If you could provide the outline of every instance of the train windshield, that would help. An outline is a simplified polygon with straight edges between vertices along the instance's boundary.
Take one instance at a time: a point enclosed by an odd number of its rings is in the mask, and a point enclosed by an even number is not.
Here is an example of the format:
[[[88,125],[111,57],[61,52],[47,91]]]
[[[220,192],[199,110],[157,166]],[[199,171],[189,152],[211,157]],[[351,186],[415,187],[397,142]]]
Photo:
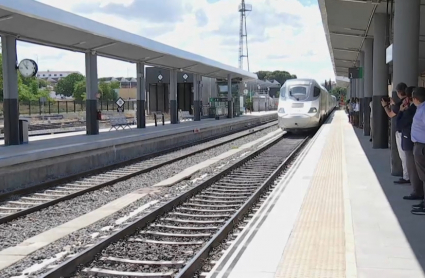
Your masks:
[[[302,86],[297,85],[293,86],[283,86],[281,90],[281,98],[292,98],[298,100],[303,100],[307,98],[308,96],[308,89],[306,86]]]

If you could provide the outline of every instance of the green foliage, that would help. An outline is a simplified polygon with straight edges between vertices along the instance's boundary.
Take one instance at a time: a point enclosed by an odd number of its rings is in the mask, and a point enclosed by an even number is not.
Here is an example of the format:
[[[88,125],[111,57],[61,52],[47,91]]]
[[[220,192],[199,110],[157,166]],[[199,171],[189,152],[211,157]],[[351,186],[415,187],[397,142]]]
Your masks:
[[[337,87],[333,88],[330,92],[330,94],[335,96],[339,100],[342,95],[343,99],[346,99],[347,93],[347,88],[341,87]]]
[[[39,81],[35,77],[29,78],[22,77],[20,73],[18,73],[18,93],[19,101],[27,102],[32,101],[39,101],[41,97],[45,97],[47,101],[53,101],[50,97],[50,92],[46,89],[39,89]]]
[[[39,87],[47,87],[47,82],[43,80],[39,80],[35,77],[27,78],[23,77],[18,71],[18,95],[19,101],[25,101],[23,102],[34,101],[39,101],[40,97],[44,97],[48,100],[52,101],[49,95],[49,91],[45,89],[41,90],[40,91]],[[2,60],[2,55],[0,52],[0,101],[4,100],[3,99],[3,83]],[[39,86],[41,81],[43,85],[46,86]]]
[[[66,96],[68,97],[73,95],[75,86],[77,82],[79,82],[86,79],[85,78],[84,76],[78,73],[73,73],[58,81],[56,88],[56,93],[62,95]]]
[[[298,77],[297,76],[286,71],[272,71],[274,72],[268,71],[261,71],[257,72],[258,79],[263,80],[268,79],[266,80],[271,80],[273,79],[277,81],[282,85],[289,79],[295,79]]]
[[[46,88],[49,84],[49,82],[48,81],[43,79],[40,79],[38,80],[39,84],[39,88]]]
[[[101,94],[101,99],[104,100],[111,101],[115,101],[117,98],[118,100],[118,95],[115,90],[119,88],[119,82],[115,82],[107,83],[103,81],[100,81],[99,84],[99,90]]]
[[[76,101],[82,101],[86,100],[86,80],[84,79],[75,84],[74,87],[73,92],[73,96]]]

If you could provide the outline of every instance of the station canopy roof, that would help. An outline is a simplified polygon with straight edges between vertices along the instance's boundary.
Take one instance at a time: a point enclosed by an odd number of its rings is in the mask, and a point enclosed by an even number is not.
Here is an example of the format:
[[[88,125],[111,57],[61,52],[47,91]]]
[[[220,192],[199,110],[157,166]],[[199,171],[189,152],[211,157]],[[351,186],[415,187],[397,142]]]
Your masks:
[[[213,60],[166,45],[104,24],[35,1],[21,0],[0,0],[0,35],[11,35],[22,41],[74,51],[83,52],[95,51],[97,55],[129,62],[144,62],[148,65],[180,70],[214,78],[225,79],[229,73],[234,78],[246,80],[257,79],[257,75],[244,70],[229,66]]]
[[[353,67],[359,58],[359,53],[363,46],[365,38],[373,38],[374,33],[373,28],[372,19],[375,13],[387,14],[387,1],[382,0],[319,0],[319,7],[321,12],[324,29],[334,69],[335,76],[348,77],[348,68]],[[421,0],[421,11],[420,34],[424,34],[420,36],[419,72],[425,72],[425,0]]]

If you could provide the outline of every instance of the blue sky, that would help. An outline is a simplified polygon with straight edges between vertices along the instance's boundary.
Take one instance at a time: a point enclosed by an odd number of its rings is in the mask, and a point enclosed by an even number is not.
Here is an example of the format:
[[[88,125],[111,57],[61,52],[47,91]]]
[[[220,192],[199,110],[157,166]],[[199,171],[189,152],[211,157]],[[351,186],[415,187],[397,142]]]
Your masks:
[[[238,6],[241,0],[75,0],[71,1],[37,0],[37,1],[60,8],[121,29],[213,59],[232,66],[238,67],[239,19]],[[317,0],[252,0],[246,2],[253,5],[253,10],[247,18],[249,55],[250,55],[250,71],[267,70],[285,70],[302,77],[311,77],[320,81],[334,77],[323,29]],[[18,56],[37,59],[41,70],[77,70],[84,73],[85,68],[83,54],[21,43],[18,46]],[[99,57],[99,76],[135,76],[135,65]]]

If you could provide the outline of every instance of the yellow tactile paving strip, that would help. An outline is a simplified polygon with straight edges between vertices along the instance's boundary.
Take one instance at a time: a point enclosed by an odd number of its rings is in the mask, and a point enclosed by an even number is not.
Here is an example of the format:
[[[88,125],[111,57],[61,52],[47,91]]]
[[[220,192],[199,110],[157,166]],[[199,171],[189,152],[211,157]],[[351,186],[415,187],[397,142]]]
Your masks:
[[[276,272],[275,278],[344,278],[352,275],[346,275],[346,231],[344,199],[344,182],[346,182],[344,165],[345,161],[343,145],[343,126],[346,121],[344,114],[337,110],[318,165],[315,170],[309,190],[306,194],[298,218],[287,244]]]

